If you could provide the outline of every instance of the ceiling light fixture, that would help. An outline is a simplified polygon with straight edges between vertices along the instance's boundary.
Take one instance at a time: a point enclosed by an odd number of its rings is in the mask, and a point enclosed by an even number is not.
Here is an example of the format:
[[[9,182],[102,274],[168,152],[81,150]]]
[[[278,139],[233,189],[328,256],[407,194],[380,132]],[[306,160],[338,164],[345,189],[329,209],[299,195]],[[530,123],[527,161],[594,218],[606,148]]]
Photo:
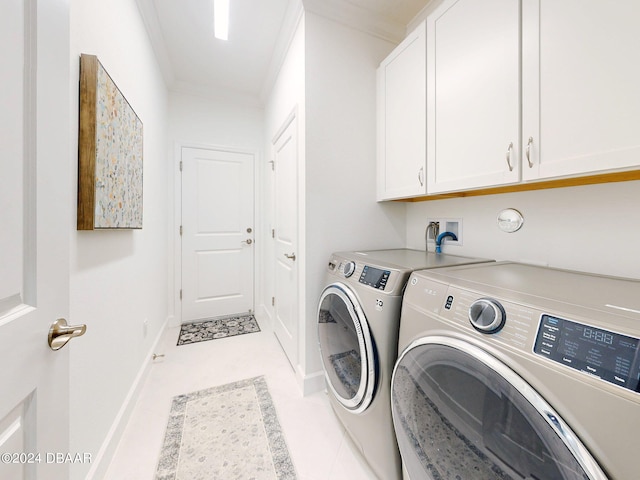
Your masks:
[[[229,0],[213,0],[214,4],[214,36],[219,39],[224,40],[228,40],[229,18]]]

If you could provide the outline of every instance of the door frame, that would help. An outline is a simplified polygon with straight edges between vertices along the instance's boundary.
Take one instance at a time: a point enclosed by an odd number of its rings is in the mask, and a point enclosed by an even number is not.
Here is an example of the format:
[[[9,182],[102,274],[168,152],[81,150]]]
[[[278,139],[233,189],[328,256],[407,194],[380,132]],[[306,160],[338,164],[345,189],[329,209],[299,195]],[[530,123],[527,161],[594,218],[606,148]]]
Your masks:
[[[178,142],[174,142],[174,160],[169,179],[169,187],[173,192],[173,209],[168,210],[169,219],[168,224],[172,226],[169,236],[169,244],[173,250],[173,264],[170,263],[168,272],[170,289],[169,294],[169,317],[168,326],[180,326],[182,322],[182,309],[180,291],[182,284],[182,238],[180,234],[180,227],[182,223],[182,177],[180,167],[180,163],[182,159],[182,148],[189,148],[214,150],[253,155],[255,160],[253,166],[254,179],[253,224],[255,242],[260,245],[261,234],[260,227],[256,222],[262,212],[261,205],[258,201],[260,191],[257,164],[262,160],[259,152],[253,149],[226,145],[191,142]],[[253,275],[254,300],[253,311],[256,312],[256,289],[257,267],[261,258],[261,249],[256,247],[254,252]]]

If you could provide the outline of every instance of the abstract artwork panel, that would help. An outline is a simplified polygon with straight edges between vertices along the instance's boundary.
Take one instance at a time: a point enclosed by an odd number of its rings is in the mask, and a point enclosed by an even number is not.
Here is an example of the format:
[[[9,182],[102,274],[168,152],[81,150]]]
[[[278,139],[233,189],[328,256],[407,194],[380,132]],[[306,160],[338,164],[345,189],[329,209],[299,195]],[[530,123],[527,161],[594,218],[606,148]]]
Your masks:
[[[81,54],[80,79],[79,171],[78,190],[78,230],[109,229],[142,229],[143,197],[143,128],[142,123],[123,95],[95,56]]]

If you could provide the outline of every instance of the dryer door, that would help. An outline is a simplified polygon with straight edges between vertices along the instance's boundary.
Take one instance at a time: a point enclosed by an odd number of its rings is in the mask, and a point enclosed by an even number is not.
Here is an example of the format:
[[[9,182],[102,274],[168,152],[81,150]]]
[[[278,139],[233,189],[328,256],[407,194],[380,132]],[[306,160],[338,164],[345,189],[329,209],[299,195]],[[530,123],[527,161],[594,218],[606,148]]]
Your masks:
[[[392,379],[392,404],[393,420],[404,467],[412,479],[511,479],[606,480],[606,476],[581,442],[547,402],[510,368],[482,350],[466,342],[446,337],[426,337],[412,343],[401,355],[396,364]]]
[[[334,283],[325,288],[320,298],[318,310],[318,336],[323,365],[328,386],[338,401],[346,408],[356,413],[364,411],[371,403],[375,385],[375,368],[373,344],[368,323],[356,296],[350,288],[341,283]]]

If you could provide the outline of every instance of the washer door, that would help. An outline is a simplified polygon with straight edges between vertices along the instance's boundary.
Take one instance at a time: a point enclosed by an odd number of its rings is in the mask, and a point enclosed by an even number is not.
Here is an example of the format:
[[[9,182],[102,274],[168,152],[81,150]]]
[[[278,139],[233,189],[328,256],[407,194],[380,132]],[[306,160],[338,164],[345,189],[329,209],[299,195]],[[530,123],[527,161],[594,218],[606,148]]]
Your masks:
[[[401,355],[396,364],[392,379],[392,405],[393,421],[404,466],[412,479],[503,479],[606,480],[606,476],[581,442],[548,403],[511,369],[479,348],[459,340],[446,337],[426,337],[412,343]]]
[[[349,410],[359,413],[365,410],[371,402],[375,385],[375,368],[373,344],[368,323],[356,296],[347,286],[341,283],[334,283],[325,288],[319,300],[318,315],[318,333],[320,349],[327,383],[337,400]]]

